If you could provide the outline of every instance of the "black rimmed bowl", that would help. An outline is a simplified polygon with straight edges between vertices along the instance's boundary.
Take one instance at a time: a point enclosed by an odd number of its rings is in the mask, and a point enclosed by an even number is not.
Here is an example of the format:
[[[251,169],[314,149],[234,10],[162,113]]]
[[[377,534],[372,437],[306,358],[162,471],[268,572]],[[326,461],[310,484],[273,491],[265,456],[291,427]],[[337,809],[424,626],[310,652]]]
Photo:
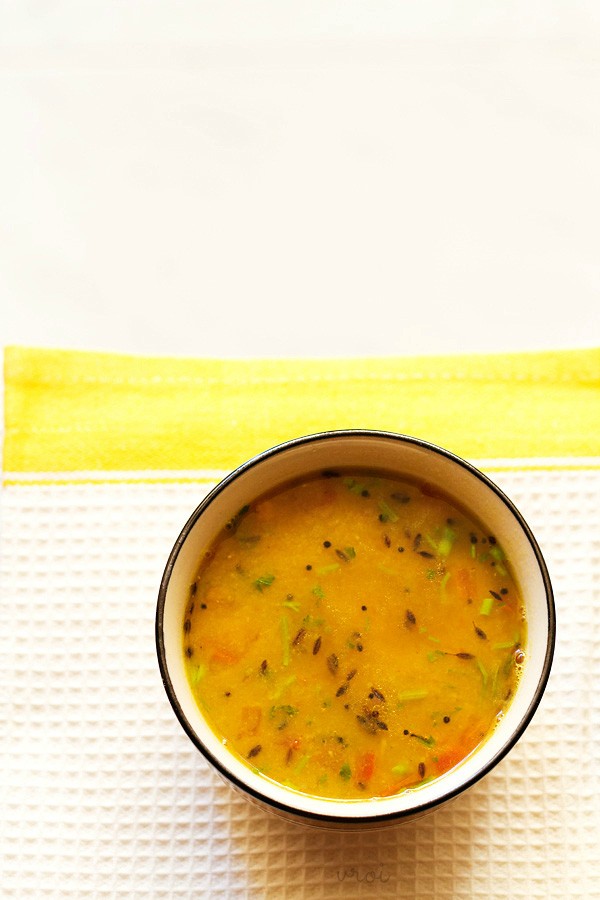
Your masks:
[[[510,499],[485,475],[464,460],[429,442],[400,434],[365,430],[345,430],[320,433],[283,443],[255,457],[228,475],[206,496],[187,521],[170,554],[160,586],[156,616],[156,641],[159,666],[166,693],[183,729],[213,768],[234,788],[259,805],[289,819],[308,825],[355,830],[393,825],[427,813],[466,790],[493,769],[523,735],[541,699],[549,677],[555,641],[555,612],[551,585],[545,562],[532,532]],[[461,765],[415,790],[388,797],[362,800],[335,800],[304,794],[265,778],[234,756],[210,727],[195,700],[186,675],[182,641],[182,625],[189,592],[203,554],[235,513],[261,495],[297,478],[336,468],[378,470],[432,484],[468,510],[494,534],[507,554],[523,600],[528,629],[525,662],[515,695],[493,732]]]

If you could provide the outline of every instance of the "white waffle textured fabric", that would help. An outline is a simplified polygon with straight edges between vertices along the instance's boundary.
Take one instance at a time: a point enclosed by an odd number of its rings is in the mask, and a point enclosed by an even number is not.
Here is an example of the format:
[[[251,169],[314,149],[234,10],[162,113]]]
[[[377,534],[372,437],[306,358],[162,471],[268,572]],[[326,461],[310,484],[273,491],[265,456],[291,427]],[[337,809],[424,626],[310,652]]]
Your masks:
[[[168,551],[185,520],[208,489],[206,483],[9,485],[3,491],[0,629],[0,895],[4,898],[274,898],[399,897],[465,900],[600,897],[600,586],[600,469],[571,468],[492,468],[491,477],[512,497],[535,532],[549,567],[557,605],[558,634],[554,667],[544,699],[524,737],[502,763],[468,793],[419,821],[361,835],[300,827],[262,811],[232,792],[210,769],[182,731],[171,710],[159,677],[154,648],[154,615],[157,590]]]

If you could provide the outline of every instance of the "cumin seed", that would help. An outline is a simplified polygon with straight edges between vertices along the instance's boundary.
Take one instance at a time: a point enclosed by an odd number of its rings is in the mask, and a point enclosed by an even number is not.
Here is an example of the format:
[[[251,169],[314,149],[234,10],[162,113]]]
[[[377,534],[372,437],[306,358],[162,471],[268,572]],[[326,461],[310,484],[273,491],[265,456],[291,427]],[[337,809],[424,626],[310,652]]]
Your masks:
[[[319,652],[321,645],[321,636],[320,636],[315,640],[312,651],[313,655],[315,655]]]
[[[304,628],[300,628],[300,629],[293,640],[292,644],[297,647],[302,641],[306,633],[306,629]]]
[[[261,752],[262,748],[261,744],[257,744],[250,750],[247,756],[248,760],[255,757]]]
[[[376,733],[377,727],[375,720],[365,716],[361,715],[357,715],[356,718],[359,724],[368,732],[372,734]]]

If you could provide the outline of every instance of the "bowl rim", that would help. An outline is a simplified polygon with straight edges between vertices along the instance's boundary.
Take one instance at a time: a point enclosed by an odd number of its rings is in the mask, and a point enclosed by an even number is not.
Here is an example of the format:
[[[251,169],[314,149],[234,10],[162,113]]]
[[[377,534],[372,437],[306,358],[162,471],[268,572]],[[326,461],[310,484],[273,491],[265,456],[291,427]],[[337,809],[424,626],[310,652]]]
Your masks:
[[[510,751],[519,740],[531,721],[540,703],[549,679],[556,642],[556,615],[553,589],[547,567],[539,545],[524,517],[511,499],[486,475],[471,463],[452,452],[427,440],[398,432],[374,429],[349,428],[316,432],[281,442],[255,455],[232,470],[211,489],[188,518],[176,540],[169,555],[160,583],[155,618],[155,641],[160,675],[170,704],[185,733],[199,751],[227,782],[262,805],[270,807],[276,812],[308,823],[339,826],[389,824],[422,815],[461,794],[487,775]],[[502,501],[516,520],[530,545],[536,560],[544,586],[548,624],[545,655],[539,679],[529,704],[516,727],[499,750],[475,773],[456,787],[429,801],[422,802],[403,810],[389,811],[371,815],[355,815],[361,801],[353,801],[347,805],[348,815],[323,813],[302,809],[289,805],[258,791],[231,772],[203,743],[188,720],[179,701],[168,670],[164,636],[164,616],[168,587],[179,553],[200,516],[219,494],[250,469],[263,464],[272,457],[301,445],[332,439],[342,439],[350,437],[362,437],[378,439],[397,440],[437,454],[462,467],[478,479]],[[334,805],[345,802],[319,798]]]

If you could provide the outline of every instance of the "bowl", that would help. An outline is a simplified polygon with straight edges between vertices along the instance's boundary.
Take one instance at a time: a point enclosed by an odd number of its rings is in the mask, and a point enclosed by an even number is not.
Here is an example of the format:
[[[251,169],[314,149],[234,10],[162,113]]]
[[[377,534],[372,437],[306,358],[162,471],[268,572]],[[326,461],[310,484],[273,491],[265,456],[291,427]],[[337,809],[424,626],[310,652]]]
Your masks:
[[[485,475],[468,462],[426,440],[395,433],[356,429],[318,433],[282,443],[249,460],[223,479],[198,506],[184,526],[171,551],[160,585],[156,614],[156,640],[159,668],[168,698],[183,729],[210,765],[230,786],[265,809],[302,824],[355,831],[398,824],[430,812],[470,788],[497,765],[523,735],[541,699],[549,677],[555,641],[555,612],[551,583],[542,553],[527,523],[510,499]],[[182,639],[182,624],[190,587],[202,556],[228,521],[255,498],[296,478],[335,468],[380,470],[430,484],[468,510],[495,535],[506,553],[523,600],[527,625],[526,659],[511,703],[488,738],[459,766],[415,789],[381,799],[336,800],[305,794],[262,776],[233,754],[206,721],[194,697],[186,675]]]

